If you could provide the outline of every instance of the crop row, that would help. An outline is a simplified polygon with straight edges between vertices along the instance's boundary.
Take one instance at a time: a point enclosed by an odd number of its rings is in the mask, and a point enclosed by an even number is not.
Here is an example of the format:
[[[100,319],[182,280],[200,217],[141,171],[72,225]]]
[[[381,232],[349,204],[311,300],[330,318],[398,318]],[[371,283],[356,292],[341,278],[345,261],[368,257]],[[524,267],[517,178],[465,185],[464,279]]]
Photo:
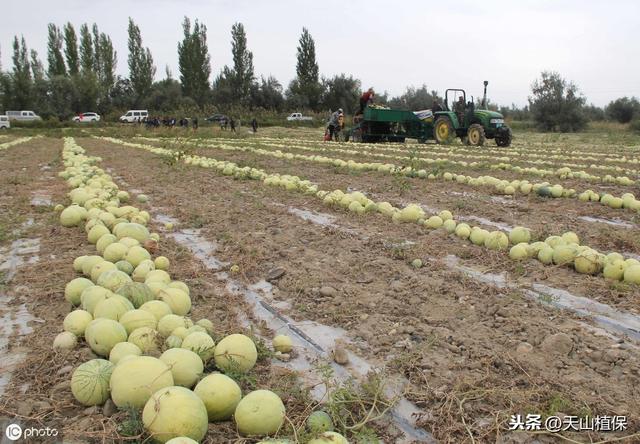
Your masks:
[[[383,154],[375,151],[369,151],[363,148],[353,149],[353,144],[348,148],[338,148],[333,143],[315,147],[310,147],[301,145],[263,142],[259,140],[232,139],[219,142],[206,142],[208,146],[222,145],[227,146],[238,146],[256,145],[281,150],[299,150],[316,153],[329,151],[339,153],[361,157],[363,156],[378,157],[409,162],[414,164],[423,163],[439,171],[446,165],[456,166],[473,169],[487,169],[511,171],[522,174],[529,174],[541,177],[557,177],[561,179],[570,179],[583,180],[591,182],[614,183],[625,186],[633,185],[635,181],[630,179],[626,176],[617,176],[607,175],[601,176],[593,175],[585,171],[574,171],[566,165],[556,169],[547,169],[535,167],[524,167],[503,162],[494,163],[459,161],[446,158],[437,158],[421,157],[414,153],[408,153],[406,149],[386,148],[384,150],[401,153],[402,155]],[[186,141],[194,143],[185,139],[177,139],[181,143]],[[617,172],[623,172],[618,167]],[[145,140],[155,140],[149,139],[141,138]]]
[[[145,428],[154,441],[175,443],[198,443],[206,436],[210,422],[226,421],[233,417],[239,433],[246,436],[275,435],[283,426],[286,414],[284,404],[278,395],[268,390],[255,390],[245,395],[233,378],[251,372],[259,356],[254,341],[243,334],[232,334],[214,341],[214,324],[206,318],[194,323],[188,316],[192,308],[189,286],[171,277],[169,260],[163,256],[152,257],[161,249],[159,234],[148,231],[149,213],[126,203],[130,199],[97,164],[101,158],[87,156],[73,139],[66,138],[63,150],[64,170],[58,174],[72,189],[68,194],[71,204],[65,208],[59,205],[60,223],[67,228],[84,227],[89,243],[95,245],[98,254],[77,257],[72,266],[80,276],[72,280],[65,286],[65,298],[75,309],[66,316],[63,324],[64,330],[54,341],[54,349],[72,350],[81,338],[99,358],[90,360],[77,367],[71,376],[71,388],[76,401],[85,406],[102,405],[110,399],[118,408],[142,411],[141,417]],[[274,348],[291,352],[291,338],[275,337]],[[324,436],[324,430],[318,430],[318,441]],[[147,198],[140,194],[137,199],[143,203]],[[221,371],[206,374],[207,369]],[[326,436],[343,437],[337,433]]]
[[[240,146],[231,144],[209,144],[203,145],[197,142],[184,140],[183,143],[197,144],[197,146],[228,151],[249,152],[258,155],[290,160],[298,160],[337,167],[345,168],[356,171],[373,171],[393,175],[399,175],[424,179],[451,181],[477,188],[489,188],[501,195],[529,194],[533,192],[545,197],[560,198],[576,198],[583,202],[599,202],[612,208],[617,209],[625,208],[640,212],[640,201],[631,193],[626,193],[619,197],[614,196],[608,193],[597,193],[592,190],[586,190],[578,193],[575,189],[565,188],[559,184],[552,185],[548,182],[531,183],[527,180],[513,180],[509,181],[486,175],[474,177],[440,170],[437,174],[429,173],[424,169],[415,169],[409,166],[405,167],[390,163],[360,162],[319,155],[310,155],[271,150],[244,145]],[[144,139],[151,141],[157,141],[154,139]]]
[[[7,149],[15,145],[21,144],[29,141],[33,139],[33,137],[21,137],[23,138],[18,138],[10,141],[8,142],[0,143],[0,151]]]
[[[532,237],[530,229],[516,226],[509,234],[499,230],[490,232],[477,226],[471,227],[467,224],[456,222],[451,212],[446,209],[429,217],[419,205],[411,204],[399,209],[386,202],[375,202],[368,198],[361,192],[344,192],[340,190],[329,191],[319,190],[317,185],[296,176],[269,173],[264,170],[247,166],[241,167],[234,162],[217,160],[212,158],[194,155],[187,155],[168,149],[104,138],[122,146],[142,149],[160,155],[172,157],[187,164],[214,169],[223,175],[239,179],[247,179],[260,180],[265,185],[314,196],[328,206],[342,207],[355,214],[380,214],[390,219],[395,223],[416,223],[429,229],[442,229],[478,246],[498,251],[509,250],[509,257],[514,260],[537,259],[544,264],[566,265],[583,274],[601,274],[608,278],[636,283],[640,283],[640,262],[632,258],[625,259],[620,253],[603,254],[592,248],[580,244],[578,236],[571,232],[565,233],[561,236],[551,236],[544,240],[531,243]]]
[[[399,149],[398,144],[353,144],[317,142],[311,145],[300,144],[297,140],[293,146],[290,142],[286,146],[290,148],[320,150],[330,149],[343,150],[354,150],[354,146],[358,147],[356,152],[364,151],[373,156],[383,156],[383,153],[396,153],[405,155],[409,152],[413,152],[411,157],[432,162],[441,162],[448,161],[454,164],[458,158],[470,164],[477,164],[488,166],[495,164],[500,165],[504,164],[508,165],[512,162],[538,167],[544,165],[557,166],[560,159],[566,162],[559,169],[592,169],[615,174],[627,174],[638,175],[639,171],[635,169],[624,168],[620,166],[606,165],[602,159],[592,159],[598,163],[587,164],[567,163],[566,161],[573,161],[577,158],[587,160],[577,153],[571,156],[536,155],[534,159],[529,159],[525,153],[517,156],[507,156],[504,152],[500,152],[495,155],[487,155],[484,150],[470,149],[460,146],[444,145],[445,149],[440,145],[426,145],[429,147],[424,149],[422,145],[408,145]],[[260,138],[259,143],[268,146],[276,146],[283,147],[283,141],[276,139],[272,141]],[[252,141],[245,139],[221,139],[226,143],[247,143]],[[465,160],[470,158],[479,159],[469,163]],[[624,166],[632,162],[623,160]],[[442,154],[434,153],[434,151],[442,151]],[[596,181],[598,176],[591,175]],[[577,171],[584,174],[588,174],[583,171]],[[440,149],[431,149],[436,146]],[[254,143],[259,141],[254,139]]]

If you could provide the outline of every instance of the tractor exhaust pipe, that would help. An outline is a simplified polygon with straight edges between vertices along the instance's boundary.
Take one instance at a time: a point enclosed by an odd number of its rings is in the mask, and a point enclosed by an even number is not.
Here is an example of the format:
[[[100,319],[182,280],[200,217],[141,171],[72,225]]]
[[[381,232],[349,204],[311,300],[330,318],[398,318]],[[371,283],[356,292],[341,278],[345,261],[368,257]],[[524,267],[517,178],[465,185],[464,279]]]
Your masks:
[[[484,93],[482,101],[482,107],[483,109],[487,109],[487,91],[488,81],[485,80],[483,83],[484,83]]]

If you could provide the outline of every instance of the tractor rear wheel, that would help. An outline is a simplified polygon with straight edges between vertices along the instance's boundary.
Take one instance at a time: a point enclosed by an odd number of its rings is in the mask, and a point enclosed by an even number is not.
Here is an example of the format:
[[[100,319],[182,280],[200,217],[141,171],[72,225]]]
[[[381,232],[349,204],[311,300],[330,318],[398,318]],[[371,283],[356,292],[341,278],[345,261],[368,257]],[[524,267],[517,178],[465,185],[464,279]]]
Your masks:
[[[434,128],[434,138],[438,144],[447,144],[451,142],[455,136],[454,128],[449,118],[444,117],[440,117],[435,121]]]
[[[466,139],[468,145],[475,146],[483,146],[486,138],[484,128],[479,124],[476,123],[471,125],[468,129]]]
[[[512,139],[512,133],[510,128],[506,128],[501,131],[496,135],[495,139],[497,146],[502,147],[506,147],[510,146]]]

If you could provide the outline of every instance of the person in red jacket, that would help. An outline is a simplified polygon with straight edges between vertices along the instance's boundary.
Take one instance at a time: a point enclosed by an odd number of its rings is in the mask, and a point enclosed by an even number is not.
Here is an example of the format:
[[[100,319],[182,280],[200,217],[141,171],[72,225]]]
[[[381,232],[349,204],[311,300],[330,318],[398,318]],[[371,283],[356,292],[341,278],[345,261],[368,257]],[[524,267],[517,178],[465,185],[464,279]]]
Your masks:
[[[364,110],[369,103],[373,101],[374,96],[374,92],[373,88],[369,88],[368,90],[363,93],[360,99],[360,107],[358,115],[359,114],[363,114]]]

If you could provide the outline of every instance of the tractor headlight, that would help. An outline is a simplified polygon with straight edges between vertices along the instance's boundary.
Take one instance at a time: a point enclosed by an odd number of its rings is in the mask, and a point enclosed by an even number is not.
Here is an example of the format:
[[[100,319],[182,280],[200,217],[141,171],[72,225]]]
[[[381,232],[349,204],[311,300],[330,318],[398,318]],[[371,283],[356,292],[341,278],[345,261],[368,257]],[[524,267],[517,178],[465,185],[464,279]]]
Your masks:
[[[491,119],[490,122],[492,124],[502,124],[504,123],[504,119],[500,118],[493,118],[495,119]]]

